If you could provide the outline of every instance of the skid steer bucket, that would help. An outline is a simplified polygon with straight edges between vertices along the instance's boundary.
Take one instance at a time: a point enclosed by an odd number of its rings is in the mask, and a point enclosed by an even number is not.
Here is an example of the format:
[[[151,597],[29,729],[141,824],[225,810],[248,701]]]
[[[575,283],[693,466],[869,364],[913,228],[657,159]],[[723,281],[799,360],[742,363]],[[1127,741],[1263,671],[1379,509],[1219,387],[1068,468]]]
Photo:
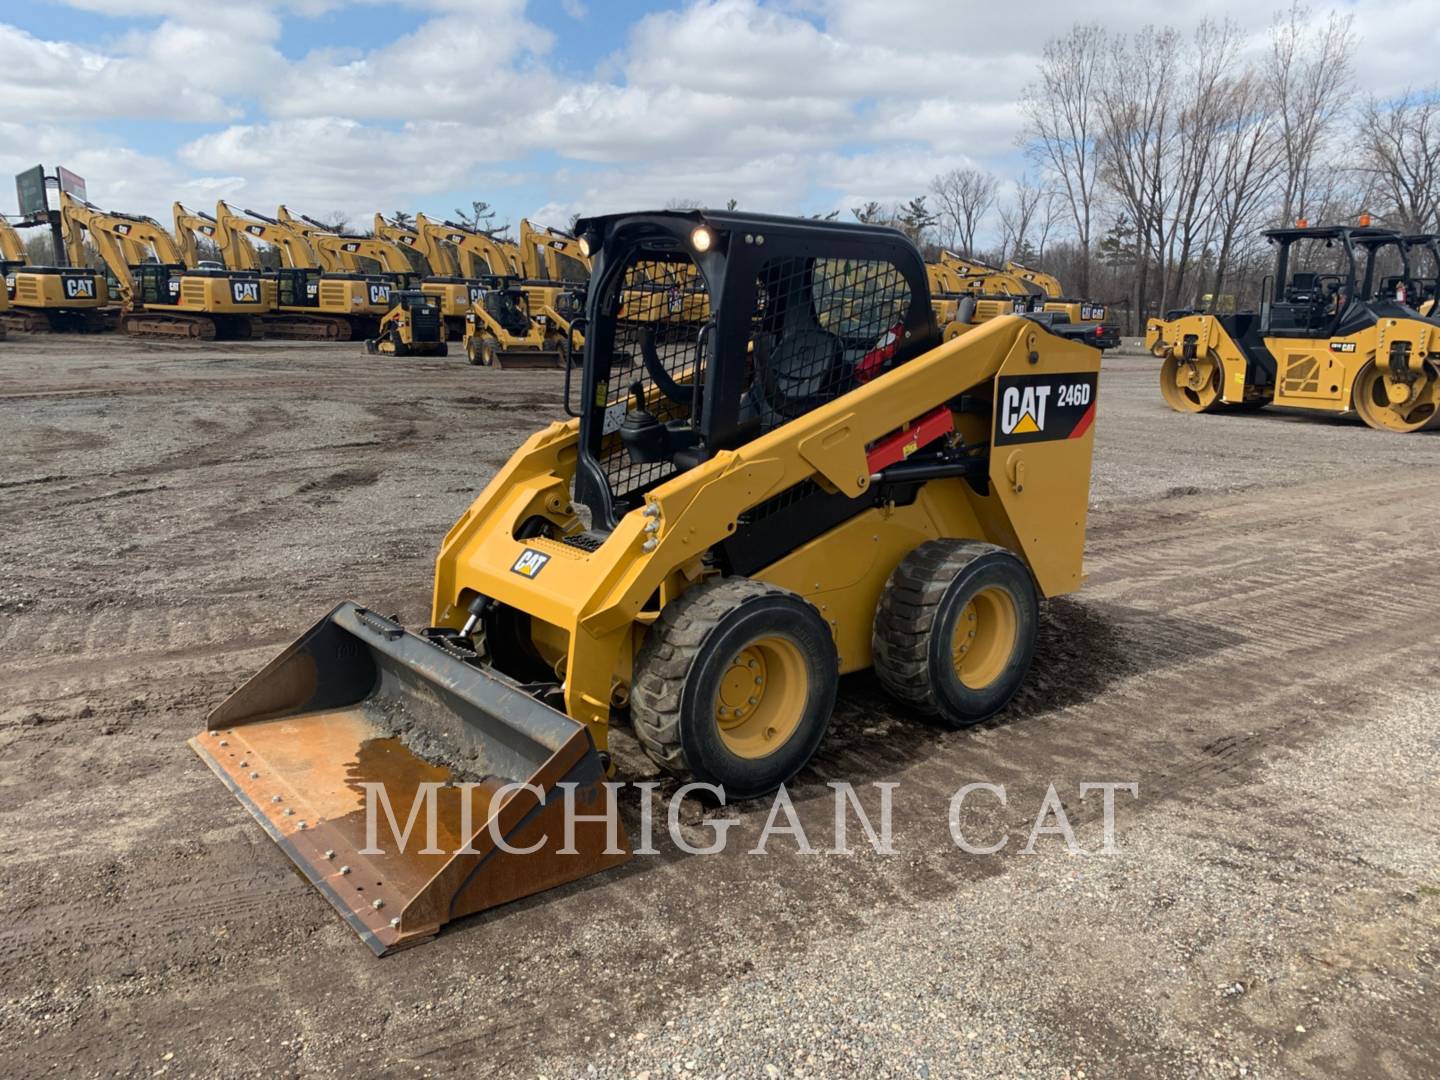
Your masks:
[[[216,709],[190,744],[378,956],[428,939],[449,921],[601,871],[629,858],[626,837],[604,784],[604,768],[587,729],[504,680],[361,606],[342,603]],[[573,820],[573,844],[566,844],[567,795]]]
[[[565,367],[565,354],[560,350],[517,349],[499,350],[496,356],[496,366],[503,370],[508,369],[556,369]]]

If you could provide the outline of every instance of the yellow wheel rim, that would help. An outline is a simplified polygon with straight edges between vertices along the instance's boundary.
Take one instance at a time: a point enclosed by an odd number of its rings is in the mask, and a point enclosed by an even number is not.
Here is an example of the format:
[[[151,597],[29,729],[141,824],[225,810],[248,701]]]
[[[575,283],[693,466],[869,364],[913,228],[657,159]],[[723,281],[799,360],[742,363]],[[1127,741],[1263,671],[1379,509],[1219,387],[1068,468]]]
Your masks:
[[[977,592],[970,600],[957,618],[952,639],[952,659],[961,683],[971,690],[981,690],[993,683],[1005,669],[1013,654],[1018,640],[1019,620],[1015,602],[1007,590],[992,585]]]
[[[792,641],[780,637],[765,637],[740,650],[723,676],[716,694],[715,715],[721,739],[728,750],[740,757],[754,759],[766,757],[783,747],[799,726],[809,695],[808,674],[802,653]]]
[[[1434,368],[1427,364],[1423,376],[1411,384],[1392,383],[1374,363],[1367,365],[1359,374],[1352,392],[1354,407],[1366,424],[1376,429],[1407,433],[1440,425],[1440,377]]]
[[[1162,366],[1161,377],[1162,394],[1172,409],[1182,412],[1204,412],[1213,408],[1221,402],[1221,366],[1213,356],[1207,355],[1191,360],[1177,359],[1173,355],[1166,358]]]

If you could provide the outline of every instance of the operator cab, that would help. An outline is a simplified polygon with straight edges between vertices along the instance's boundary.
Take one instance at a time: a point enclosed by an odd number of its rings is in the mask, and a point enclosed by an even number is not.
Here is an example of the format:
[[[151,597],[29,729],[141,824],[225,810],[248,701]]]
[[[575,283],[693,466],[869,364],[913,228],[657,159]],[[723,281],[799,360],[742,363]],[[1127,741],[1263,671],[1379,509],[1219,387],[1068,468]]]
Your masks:
[[[1401,241],[1406,254],[1410,277],[1409,283],[1413,291],[1409,300],[1410,306],[1417,309],[1428,302],[1434,304],[1440,296],[1440,234],[1422,233],[1402,236]],[[1428,316],[1433,320],[1440,315],[1432,306]]]
[[[481,287],[477,302],[481,304],[486,312],[506,333],[523,338],[530,333],[530,316],[527,297],[517,278],[512,276],[491,276],[480,279]]]
[[[594,265],[587,297],[579,455],[575,484],[575,500],[590,509],[594,531],[607,532],[656,485],[726,449],[741,446],[940,343],[923,258],[906,236],[886,227],[697,209],[581,219],[576,230]]]
[[[1263,234],[1277,249],[1273,279],[1267,282],[1266,294],[1273,292],[1276,298],[1266,303],[1262,294],[1259,331],[1264,337],[1329,338],[1352,335],[1375,323],[1380,316],[1393,317],[1402,312],[1393,292],[1386,298],[1377,288],[1377,267],[1381,254],[1393,247],[1400,255],[1403,267],[1404,250],[1398,234],[1391,230],[1368,226],[1308,226],[1267,230]],[[1365,256],[1363,274],[1359,272],[1360,255]]]

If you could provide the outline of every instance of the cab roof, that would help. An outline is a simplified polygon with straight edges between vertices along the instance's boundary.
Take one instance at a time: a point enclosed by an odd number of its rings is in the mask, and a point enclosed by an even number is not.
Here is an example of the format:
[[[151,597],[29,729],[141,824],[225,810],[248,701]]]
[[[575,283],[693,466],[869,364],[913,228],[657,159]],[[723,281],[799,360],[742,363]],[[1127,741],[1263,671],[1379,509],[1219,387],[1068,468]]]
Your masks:
[[[1348,236],[1354,243],[1375,243],[1398,238],[1399,234],[1394,230],[1373,226],[1331,225],[1282,228],[1263,230],[1262,235],[1274,242],[1290,243],[1304,239],[1327,240],[1341,239]]]
[[[574,224],[577,237],[591,230],[607,233],[618,223],[626,220],[643,219],[662,221],[690,222],[729,232],[757,232],[803,234],[814,236],[818,233],[833,236],[893,241],[897,238],[910,242],[904,233],[894,227],[840,221],[726,210],[695,209],[691,210],[663,210],[630,212],[581,218]]]

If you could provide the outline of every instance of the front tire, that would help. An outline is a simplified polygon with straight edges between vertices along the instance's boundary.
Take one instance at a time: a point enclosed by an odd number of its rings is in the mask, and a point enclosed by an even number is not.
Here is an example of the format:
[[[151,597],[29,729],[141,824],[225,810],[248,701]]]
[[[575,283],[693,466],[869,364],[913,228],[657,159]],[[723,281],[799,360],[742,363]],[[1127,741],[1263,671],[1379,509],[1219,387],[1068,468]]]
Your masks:
[[[899,701],[956,729],[976,724],[998,713],[1015,696],[1032,663],[1038,626],[1038,599],[1031,573],[1018,557],[1004,548],[974,540],[933,540],[920,545],[900,562],[888,580],[878,606],[872,642],[875,672],[888,692]]]
[[[474,366],[480,366],[491,367],[495,366],[496,348],[494,340],[487,335],[477,334],[470,337],[465,344],[468,363]]]
[[[666,771],[723,787],[727,799],[749,799],[767,794],[794,777],[812,757],[825,735],[834,706],[839,664],[831,631],[814,607],[793,592],[747,578],[733,577],[699,584],[665,607],[637,654],[631,690],[631,712],[637,738],[649,756]]]

